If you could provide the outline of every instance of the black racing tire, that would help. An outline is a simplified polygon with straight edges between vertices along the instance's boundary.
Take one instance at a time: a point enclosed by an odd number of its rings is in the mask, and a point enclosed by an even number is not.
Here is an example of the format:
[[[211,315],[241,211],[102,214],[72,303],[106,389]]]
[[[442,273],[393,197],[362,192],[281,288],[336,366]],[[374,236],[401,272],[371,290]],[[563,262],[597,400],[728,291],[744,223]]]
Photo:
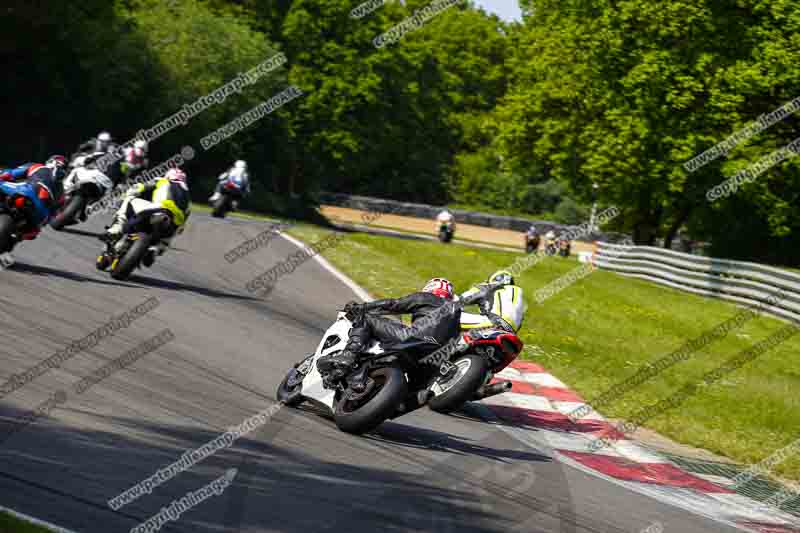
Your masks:
[[[80,193],[72,196],[70,201],[56,216],[49,224],[51,228],[57,231],[61,230],[66,226],[78,222],[78,216],[83,210],[86,204],[86,200]]]
[[[437,392],[437,388],[441,391],[442,385],[433,385],[435,396],[429,400],[428,405],[431,410],[441,413],[447,413],[457,410],[473,397],[475,393],[483,384],[486,376],[487,368],[486,360],[481,356],[474,354],[467,354],[451,362],[460,368],[466,367],[465,371],[461,370],[447,382],[447,388],[442,392]]]
[[[126,280],[140,263],[150,245],[151,240],[151,236],[145,233],[139,233],[138,238],[123,257],[119,259],[111,270],[111,278],[118,280]]]
[[[213,208],[212,212],[212,216],[218,218],[224,218],[226,214],[230,209],[230,205],[231,201],[230,196],[226,194],[222,194],[216,201]]]
[[[7,214],[0,214],[0,253],[10,252],[13,247],[14,241],[13,236],[15,228],[15,224],[13,218]]]
[[[395,414],[398,408],[408,395],[408,385],[403,371],[396,367],[383,367],[372,370],[368,376],[374,380],[379,388],[369,398],[366,402],[358,405],[354,410],[346,396],[338,399],[335,408],[334,416],[337,427],[344,432],[355,434],[362,434],[370,431],[377,427],[388,418]]]
[[[280,402],[290,407],[296,407],[303,403],[305,399],[300,393],[302,390],[302,382],[297,384],[295,387],[288,387],[287,383],[291,375],[297,371],[293,367],[287,374],[281,382],[278,387],[276,395],[276,399]]]

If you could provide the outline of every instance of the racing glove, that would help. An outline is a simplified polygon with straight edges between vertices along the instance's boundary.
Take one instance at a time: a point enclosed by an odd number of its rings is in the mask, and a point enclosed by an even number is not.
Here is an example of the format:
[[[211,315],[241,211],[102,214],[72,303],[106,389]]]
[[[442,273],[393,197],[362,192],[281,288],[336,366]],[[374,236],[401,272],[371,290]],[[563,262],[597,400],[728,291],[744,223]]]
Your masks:
[[[364,313],[364,305],[354,301],[351,301],[345,305],[344,309],[346,318],[351,321],[353,321]]]

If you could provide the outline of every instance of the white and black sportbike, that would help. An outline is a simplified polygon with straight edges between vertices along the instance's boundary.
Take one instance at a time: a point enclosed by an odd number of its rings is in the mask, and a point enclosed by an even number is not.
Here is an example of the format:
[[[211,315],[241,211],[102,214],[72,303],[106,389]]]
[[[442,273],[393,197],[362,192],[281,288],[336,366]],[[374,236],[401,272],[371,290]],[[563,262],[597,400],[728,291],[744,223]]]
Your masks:
[[[66,226],[73,225],[86,220],[86,208],[93,203],[98,201],[113,188],[113,182],[108,176],[97,168],[96,161],[106,153],[104,152],[97,152],[89,155],[79,155],[74,158],[71,164],[71,170],[63,182],[64,194],[59,200],[60,208],[56,214],[50,222],[50,226],[55,230],[61,230]]]
[[[436,342],[413,339],[384,347],[375,340],[359,360],[359,366],[334,384],[328,383],[317,369],[317,359],[345,349],[352,324],[345,312],[340,312],[335,323],[327,330],[316,350],[292,368],[278,387],[277,400],[289,406],[297,406],[308,400],[331,413],[339,429],[349,433],[360,434],[370,431],[388,419],[392,419],[427,405],[435,411],[446,412],[456,410],[469,400],[479,400],[511,389],[510,381],[491,382],[494,375],[512,362],[521,352],[523,344],[514,332],[499,328],[477,329],[462,333],[448,345],[451,349],[446,350]]]

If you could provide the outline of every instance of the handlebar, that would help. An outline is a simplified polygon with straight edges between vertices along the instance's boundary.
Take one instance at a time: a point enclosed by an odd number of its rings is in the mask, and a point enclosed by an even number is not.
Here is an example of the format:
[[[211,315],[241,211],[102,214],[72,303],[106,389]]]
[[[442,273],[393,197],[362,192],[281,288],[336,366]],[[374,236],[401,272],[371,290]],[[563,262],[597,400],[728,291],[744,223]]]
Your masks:
[[[507,285],[506,283],[500,282],[496,282],[492,283],[481,284],[478,291],[474,294],[467,296],[460,295],[459,298],[465,305],[469,305],[494,294],[498,290]]]

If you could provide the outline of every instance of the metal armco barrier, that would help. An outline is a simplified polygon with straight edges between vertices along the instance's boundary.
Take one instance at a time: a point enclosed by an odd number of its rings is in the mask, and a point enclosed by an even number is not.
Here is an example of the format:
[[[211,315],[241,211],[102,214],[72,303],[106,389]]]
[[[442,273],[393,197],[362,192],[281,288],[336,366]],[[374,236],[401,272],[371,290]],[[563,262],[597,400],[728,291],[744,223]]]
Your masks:
[[[751,307],[762,306],[765,313],[800,323],[800,275],[777,268],[748,262],[718,259],[687,254],[670,250],[646,246],[626,246],[597,241],[593,260],[595,266],[625,275],[644,279],[678,289],[703,295],[725,299]],[[775,304],[765,305],[771,295],[774,299],[779,292],[783,295]]]

